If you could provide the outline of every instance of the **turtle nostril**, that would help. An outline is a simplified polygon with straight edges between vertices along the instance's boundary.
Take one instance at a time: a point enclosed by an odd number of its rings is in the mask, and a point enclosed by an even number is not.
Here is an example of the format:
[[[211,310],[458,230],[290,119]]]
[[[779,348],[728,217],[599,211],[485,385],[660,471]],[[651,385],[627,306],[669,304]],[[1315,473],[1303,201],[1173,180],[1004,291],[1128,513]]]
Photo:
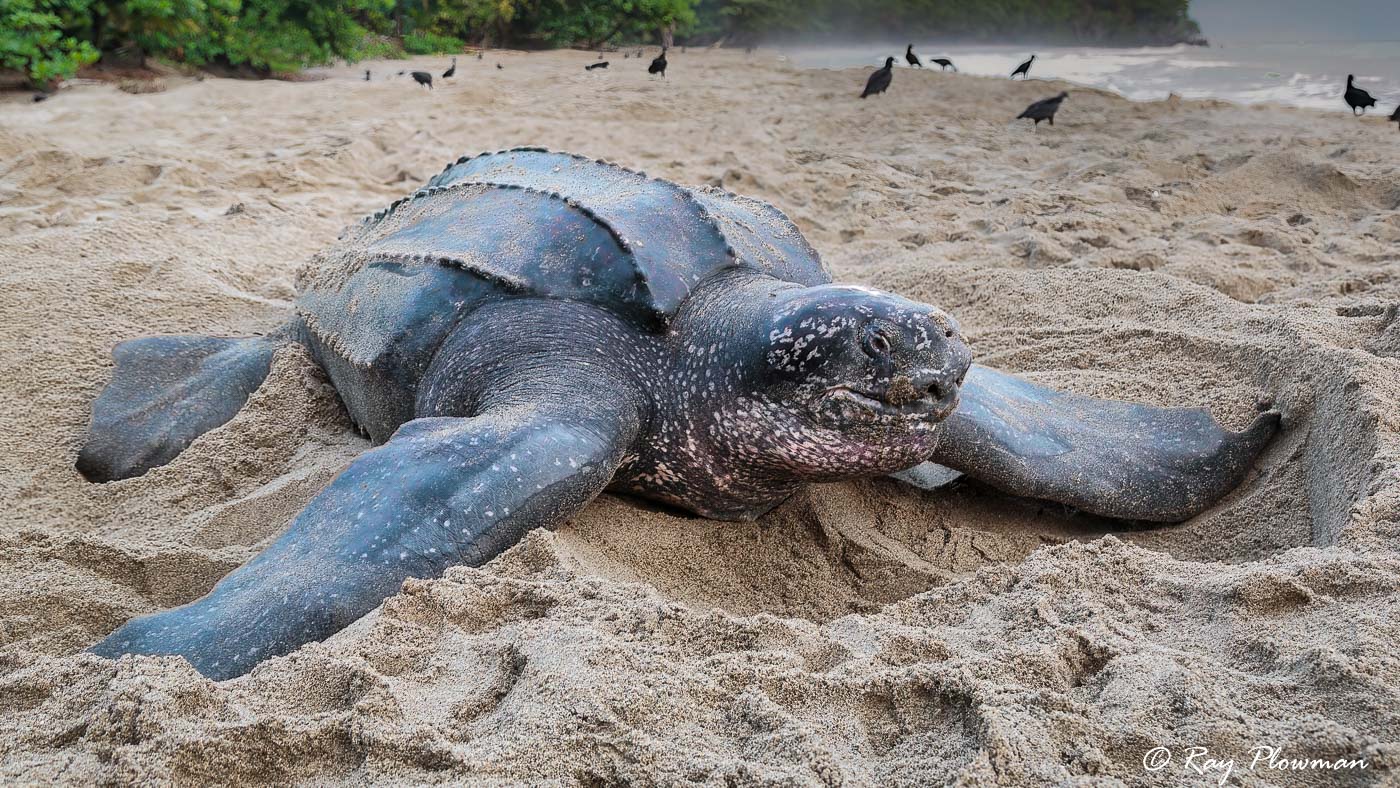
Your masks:
[[[948,402],[955,398],[959,391],[961,382],[946,375],[940,375],[928,383],[925,388],[928,397],[936,403]]]

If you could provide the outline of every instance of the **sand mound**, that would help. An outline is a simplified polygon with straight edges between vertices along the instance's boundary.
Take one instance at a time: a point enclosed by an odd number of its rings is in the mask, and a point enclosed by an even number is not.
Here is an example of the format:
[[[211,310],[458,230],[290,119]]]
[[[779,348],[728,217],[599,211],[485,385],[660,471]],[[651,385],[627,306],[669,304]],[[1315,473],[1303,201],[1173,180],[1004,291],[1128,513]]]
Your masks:
[[[1400,140],[1383,123],[1300,111],[1184,101],[1132,104],[1100,92],[1074,89],[1054,128],[1032,132],[1009,118],[1059,86],[901,70],[881,101],[855,101],[864,73],[790,70],[771,55],[675,54],[666,84],[634,68],[582,73],[588,54],[500,54],[505,70],[473,61],[432,95],[395,76],[400,62],[328,72],[323,82],[166,81],[164,92],[129,95],[112,86],[79,86],[39,105],[7,100],[0,144],[0,698],[0,778],[7,782],[433,782],[1039,784],[1088,779],[1166,785],[1204,778],[1180,767],[1144,771],[1147,750],[1196,746],[1240,762],[1234,778],[1279,785],[1384,784],[1400,762],[1400,402]],[[289,310],[296,268],[350,222],[418,185],[459,153],[534,143],[601,156],[686,183],[711,183],[772,201],[796,219],[839,276],[942,305],[959,317],[981,362],[1081,393],[1208,408],[1238,428],[1265,396],[1285,410],[1287,427],[1242,488],[1212,511],[1174,528],[1138,529],[1003,495],[973,481],[925,494],[885,479],[810,488],[753,526],[709,522],[606,496],[557,533],[539,532],[488,566],[414,583],[350,629],[228,683],[209,683],[179,659],[103,660],[80,652],[130,616],[192,600],[253,553],[364,447],[306,354],[285,350],[245,410],[165,467],[124,483],[88,485],[71,470],[92,399],[106,380],[114,341],[150,333],[251,334],[273,329]],[[1258,745],[1290,757],[1367,759],[1365,771],[1245,770]]]

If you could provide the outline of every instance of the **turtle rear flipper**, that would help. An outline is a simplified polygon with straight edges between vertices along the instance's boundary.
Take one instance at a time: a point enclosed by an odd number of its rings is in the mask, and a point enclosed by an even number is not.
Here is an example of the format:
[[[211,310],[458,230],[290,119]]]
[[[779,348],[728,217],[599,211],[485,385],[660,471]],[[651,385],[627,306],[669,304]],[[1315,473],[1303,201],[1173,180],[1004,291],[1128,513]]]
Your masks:
[[[1181,522],[1205,510],[1237,486],[1279,427],[1281,415],[1272,409],[1261,413],[1241,432],[1226,431],[1204,409],[1151,407],[1060,392],[975,364],[967,375],[960,404],[944,423],[945,432],[931,460],[1014,494],[1056,501],[1102,516],[1157,522]]]
[[[267,338],[218,338],[198,336],[159,336],[132,340],[119,344],[112,353],[116,364],[111,380],[94,403],[89,435],[77,458],[76,469],[90,481],[103,482],[135,477],[170,461],[200,435],[229,421],[267,376],[278,341]]]

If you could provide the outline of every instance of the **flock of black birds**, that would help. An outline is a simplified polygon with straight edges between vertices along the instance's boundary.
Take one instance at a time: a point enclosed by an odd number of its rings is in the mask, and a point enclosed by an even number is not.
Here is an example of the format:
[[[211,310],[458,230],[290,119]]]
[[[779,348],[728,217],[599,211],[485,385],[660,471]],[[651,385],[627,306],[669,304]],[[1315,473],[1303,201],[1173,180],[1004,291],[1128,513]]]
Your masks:
[[[663,46],[659,55],[652,60],[648,68],[648,73],[652,75],[659,75],[664,79],[668,63],[666,56],[668,48]],[[601,48],[598,52],[598,61],[583,67],[588,71],[610,68],[610,61],[604,60],[604,54]],[[639,47],[634,56],[639,60],[644,57],[644,49]],[[631,59],[634,55],[630,52],[624,52],[623,59]],[[685,51],[685,47],[681,47],[683,53]]]
[[[1068,96],[1068,92],[1062,92],[1057,95],[1037,101],[1028,106],[1016,119],[1032,119],[1034,129],[1043,120],[1053,127],[1055,115],[1061,104]],[[872,73],[869,77],[860,98],[881,94],[888,90],[892,82],[895,57],[887,57],[884,66]],[[1354,85],[1354,75],[1348,75],[1344,97],[1345,101],[1352,109],[1354,115],[1364,115],[1366,107],[1376,107],[1376,100],[1369,92]],[[1010,76],[1013,80],[1019,75],[1024,80],[1029,79],[1029,71],[1037,56],[1033,53],[1029,58],[1017,66]],[[910,67],[923,68],[923,63],[908,44],[904,57]],[[930,60],[945,70],[950,67],[957,71],[951,60],[944,58]],[[1400,124],[1400,105],[1388,118]]]
[[[664,80],[668,66],[667,55],[668,48],[663,46],[659,55],[652,60],[648,67],[648,73],[652,75],[660,75]],[[433,75],[426,71],[410,71],[402,70],[397,72],[397,76],[409,75],[419,85],[433,89]],[[599,49],[597,61],[585,66],[585,70],[590,71],[610,68],[610,61],[604,59],[604,52]],[[452,78],[456,75],[457,58],[453,56],[451,65],[442,73],[442,78]],[[624,52],[624,59],[635,57],[640,60],[644,57],[644,48],[638,48],[635,53]],[[364,81],[372,81],[372,70],[366,69],[364,73]],[[478,50],[476,60],[481,60],[483,56],[482,51]],[[495,68],[503,69],[502,65],[498,62]],[[934,61],[946,63],[948,61]],[[36,101],[43,100],[36,97]],[[682,47],[682,53],[686,48]]]
[[[1035,102],[1016,116],[1016,120],[1033,120],[1037,128],[1044,119],[1054,127],[1054,113],[1060,111],[1060,104],[1071,95],[1062,91],[1058,95]],[[1376,105],[1376,98],[1363,88],[1357,88],[1355,74],[1347,74],[1347,89],[1342,94],[1353,115],[1365,115],[1366,109]],[[895,59],[886,56],[885,64],[865,81],[865,90],[861,92],[861,98],[883,94],[895,78]],[[666,47],[662,46],[660,55],[653,57],[646,73],[666,78]],[[416,83],[433,91],[433,75],[427,71],[399,71],[398,77],[408,73]],[[1033,54],[1011,72],[1012,81],[1018,76],[1025,80],[1030,79],[1030,64],[1037,62]],[[914,69],[923,69],[924,63],[914,53],[914,46],[911,42],[904,50],[904,62]],[[935,57],[929,61],[943,70],[959,70],[948,57]],[[604,69],[609,66],[608,60],[603,60],[603,51],[598,49],[598,62],[583,67],[586,72]],[[441,74],[446,81],[456,76],[456,57],[452,57],[452,64]],[[643,59],[646,48],[638,48],[636,52],[623,52],[623,59]],[[1400,106],[1396,106],[1389,118],[1400,125]],[[34,101],[44,101],[49,98],[48,92],[35,92]],[[369,69],[364,69],[364,81],[371,81],[374,76]],[[477,61],[483,58],[483,49],[476,52]],[[750,45],[745,51],[746,55],[754,51]],[[498,62],[497,69],[505,69]]]
[[[411,71],[401,70],[397,72],[397,76],[409,75],[418,85],[433,89],[433,75],[426,71]],[[442,73],[441,78],[448,79],[455,77],[457,68],[457,57],[454,56],[449,67]],[[366,69],[364,73],[364,81],[372,81],[372,70]],[[481,60],[483,56],[482,52],[478,51],[476,59]],[[497,63],[496,68],[502,69],[501,63]]]
[[[912,44],[909,44],[906,49],[905,57],[906,61],[910,66],[923,68],[923,64],[918,57],[912,50]],[[952,68],[954,72],[958,71],[951,60],[946,58],[934,58],[930,62],[940,66],[943,71]]]
[[[1054,126],[1054,117],[1068,93],[1062,92],[1057,95],[1031,103],[1016,119],[1031,119],[1036,129],[1042,120]],[[1376,106],[1376,99],[1366,90],[1356,86],[1354,75],[1348,75],[1343,97],[1355,115],[1364,115],[1367,108]],[[860,98],[881,94],[888,90],[892,82],[895,57],[887,57],[884,66],[870,75]],[[659,55],[652,60],[647,73],[665,78],[668,65],[667,56],[668,47],[663,46]],[[433,75],[426,71],[398,71],[397,76],[409,74],[416,83],[431,90],[433,86]],[[1019,75],[1025,80],[1037,56],[1033,53],[1030,58],[1018,65],[1010,75],[1013,80]],[[904,58],[910,67],[923,68],[923,63],[913,51],[912,43],[906,47]],[[597,62],[584,66],[587,71],[607,69],[610,64],[599,49]],[[946,58],[934,58],[929,61],[940,66],[940,70],[958,70],[951,60]],[[458,59],[454,56],[449,67],[440,75],[445,79],[454,78]],[[623,59],[644,59],[644,48],[638,48],[635,53],[624,51]],[[1387,118],[1400,124],[1400,105]],[[36,102],[46,100],[51,94],[39,93],[32,98]],[[364,81],[372,81],[372,71],[365,69]],[[483,52],[479,49],[475,59],[482,60]],[[495,68],[504,69],[498,61]]]
[[[1069,96],[1066,91],[1055,96],[1032,103],[1016,118],[1034,120],[1033,129],[1043,120],[1054,126],[1054,117],[1063,101]],[[870,75],[860,98],[881,94],[888,90],[892,82],[895,57],[887,57],[884,66]],[[1036,57],[1033,53],[1030,58],[1019,65],[1011,74],[1013,81],[1018,75],[1028,80],[1028,73]],[[922,62],[909,44],[906,49],[905,59],[910,67],[923,68]],[[941,66],[941,71],[951,67],[957,71],[951,60],[946,58],[937,58],[930,61]]]
[[[1043,120],[1053,127],[1055,116],[1068,93],[1062,92],[1054,96],[1031,103],[1016,119],[1031,119],[1035,129]],[[887,57],[883,66],[870,75],[860,98],[882,94],[888,90],[892,82],[895,57]],[[1365,115],[1365,108],[1376,106],[1376,100],[1369,92],[1354,85],[1354,75],[1348,75],[1344,98],[1355,114]],[[660,53],[649,64],[647,73],[665,78],[668,65],[667,56],[668,48],[663,46]],[[433,78],[431,73],[423,71],[399,71],[399,76],[409,72],[417,84],[433,89]],[[1012,71],[1010,77],[1014,80],[1018,75],[1025,81],[1037,56],[1033,54]],[[923,68],[923,63],[909,43],[904,54],[905,62],[911,67]],[[597,61],[583,67],[589,71],[606,69],[611,65],[600,48]],[[940,70],[958,70],[949,58],[934,58],[929,61],[940,66]],[[624,59],[635,58],[639,60],[644,59],[644,48],[639,48],[634,52],[624,52]],[[456,56],[450,67],[442,73],[442,78],[452,78],[456,72]],[[1400,106],[1388,118],[1400,124]],[[365,81],[371,80],[371,71],[365,70]],[[478,51],[477,60],[482,59],[482,53]],[[497,69],[504,68],[497,62]]]

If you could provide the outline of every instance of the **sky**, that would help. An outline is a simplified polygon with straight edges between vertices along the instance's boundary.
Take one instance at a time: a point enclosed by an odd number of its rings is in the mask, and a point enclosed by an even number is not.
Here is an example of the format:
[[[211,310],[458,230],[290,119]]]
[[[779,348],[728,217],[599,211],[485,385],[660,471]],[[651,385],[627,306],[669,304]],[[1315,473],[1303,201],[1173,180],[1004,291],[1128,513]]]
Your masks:
[[[1400,0],[1191,0],[1191,14],[1200,25],[1206,38],[1213,43],[1228,43],[1232,41],[1397,41],[1396,57],[1400,59]]]

